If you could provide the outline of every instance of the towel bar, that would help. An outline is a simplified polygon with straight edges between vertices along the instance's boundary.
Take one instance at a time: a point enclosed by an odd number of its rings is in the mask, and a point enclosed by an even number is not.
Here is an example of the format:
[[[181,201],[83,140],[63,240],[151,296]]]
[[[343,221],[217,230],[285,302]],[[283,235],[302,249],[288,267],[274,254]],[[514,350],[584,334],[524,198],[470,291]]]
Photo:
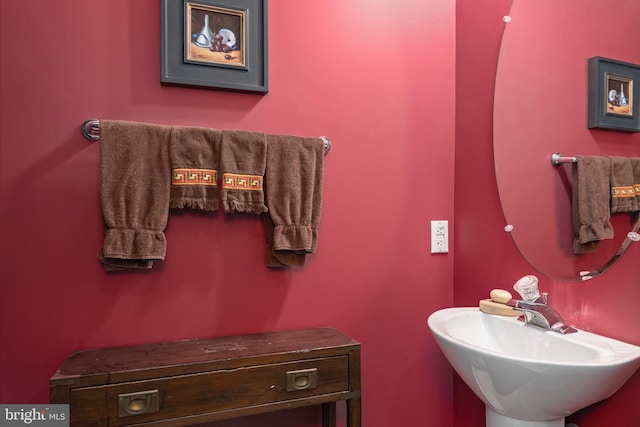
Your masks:
[[[562,163],[573,163],[577,162],[577,158],[575,157],[564,157],[560,155],[562,154],[555,152],[557,153],[552,154],[551,158],[551,162],[553,166],[557,166],[561,164]]]
[[[83,136],[87,139],[91,141],[100,141],[100,123],[98,119],[88,119],[83,122],[81,128],[81,132]],[[328,138],[324,136],[320,136],[324,143],[324,153],[325,155],[330,151],[331,147],[331,142]]]

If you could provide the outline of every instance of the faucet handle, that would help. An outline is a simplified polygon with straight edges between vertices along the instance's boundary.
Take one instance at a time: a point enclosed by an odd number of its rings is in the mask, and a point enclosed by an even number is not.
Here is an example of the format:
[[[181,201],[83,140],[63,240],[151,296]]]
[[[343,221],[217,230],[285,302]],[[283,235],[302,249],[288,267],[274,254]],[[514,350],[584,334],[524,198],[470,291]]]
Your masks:
[[[538,278],[533,275],[528,275],[521,278],[515,283],[513,287],[520,295],[524,300],[529,301],[534,301],[540,297],[540,294],[538,288]]]

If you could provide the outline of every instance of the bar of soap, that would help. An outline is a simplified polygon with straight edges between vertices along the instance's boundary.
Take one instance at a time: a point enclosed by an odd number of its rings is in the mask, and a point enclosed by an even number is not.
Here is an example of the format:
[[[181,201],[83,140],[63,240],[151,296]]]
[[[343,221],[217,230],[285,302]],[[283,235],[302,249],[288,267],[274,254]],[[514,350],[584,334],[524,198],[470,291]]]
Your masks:
[[[490,296],[491,300],[497,303],[507,304],[512,298],[512,296],[510,292],[502,289],[494,289],[490,292]]]

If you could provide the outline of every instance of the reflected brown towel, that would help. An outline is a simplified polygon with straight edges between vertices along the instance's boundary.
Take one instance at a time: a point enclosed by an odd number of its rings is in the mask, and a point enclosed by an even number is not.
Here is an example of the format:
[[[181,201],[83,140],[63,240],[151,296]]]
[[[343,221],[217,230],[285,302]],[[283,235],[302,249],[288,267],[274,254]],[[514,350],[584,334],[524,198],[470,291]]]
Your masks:
[[[579,156],[572,166],[572,179],[573,183],[572,202],[574,237],[573,251],[577,254],[590,252],[596,249],[600,240],[613,238],[613,230],[610,221],[610,175],[611,163],[608,157],[590,156]]]
[[[164,259],[166,251],[166,239],[164,233],[168,217],[170,177],[169,156],[169,141],[171,128],[167,126],[130,122],[104,120],[100,121],[100,193],[103,217],[106,229],[103,247],[99,256],[108,271],[130,268],[151,268],[151,261]]]
[[[636,198],[634,185],[635,183],[633,166],[630,158],[622,157],[615,157],[610,157],[611,165],[611,213],[629,213],[638,211],[639,207]]]
[[[324,141],[319,138],[310,138],[282,135],[267,135],[267,163],[265,175],[265,198],[269,211],[264,220],[265,231],[267,243],[267,265],[271,267],[294,266],[304,266],[307,253],[315,253],[317,248],[318,228],[321,213],[324,159]]]
[[[220,158],[220,170],[222,175],[221,184],[222,182],[221,198],[225,212],[240,212],[256,214],[261,214],[267,211],[264,195],[263,185],[266,163],[266,137],[264,133],[235,130],[222,130],[221,135]]]
[[[170,208],[189,208],[215,212],[219,207],[218,196],[218,171],[220,159],[220,146],[221,134],[220,130],[196,127],[173,126],[171,130],[170,151],[171,175]]]
[[[640,158],[630,158],[631,163],[634,176],[634,191],[636,198],[636,202],[640,211]]]

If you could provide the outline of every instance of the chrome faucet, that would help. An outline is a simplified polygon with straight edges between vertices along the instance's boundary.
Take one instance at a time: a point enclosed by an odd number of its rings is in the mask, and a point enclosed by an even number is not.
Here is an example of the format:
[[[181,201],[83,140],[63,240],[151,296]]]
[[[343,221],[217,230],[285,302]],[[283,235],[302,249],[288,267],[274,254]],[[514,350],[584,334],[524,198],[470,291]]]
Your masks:
[[[558,312],[547,304],[547,293],[544,293],[534,300],[530,301],[516,300],[513,308],[523,313],[525,323],[533,325],[549,330],[563,334],[567,334],[577,332],[577,329],[571,326],[567,326]]]
[[[538,290],[538,278],[532,275],[528,275],[520,279],[514,284],[514,288],[521,296],[523,300],[511,300],[508,304],[516,310],[522,311],[525,323],[563,334],[578,332],[574,327],[567,326],[558,312],[547,304],[548,294],[544,293],[540,294]]]

